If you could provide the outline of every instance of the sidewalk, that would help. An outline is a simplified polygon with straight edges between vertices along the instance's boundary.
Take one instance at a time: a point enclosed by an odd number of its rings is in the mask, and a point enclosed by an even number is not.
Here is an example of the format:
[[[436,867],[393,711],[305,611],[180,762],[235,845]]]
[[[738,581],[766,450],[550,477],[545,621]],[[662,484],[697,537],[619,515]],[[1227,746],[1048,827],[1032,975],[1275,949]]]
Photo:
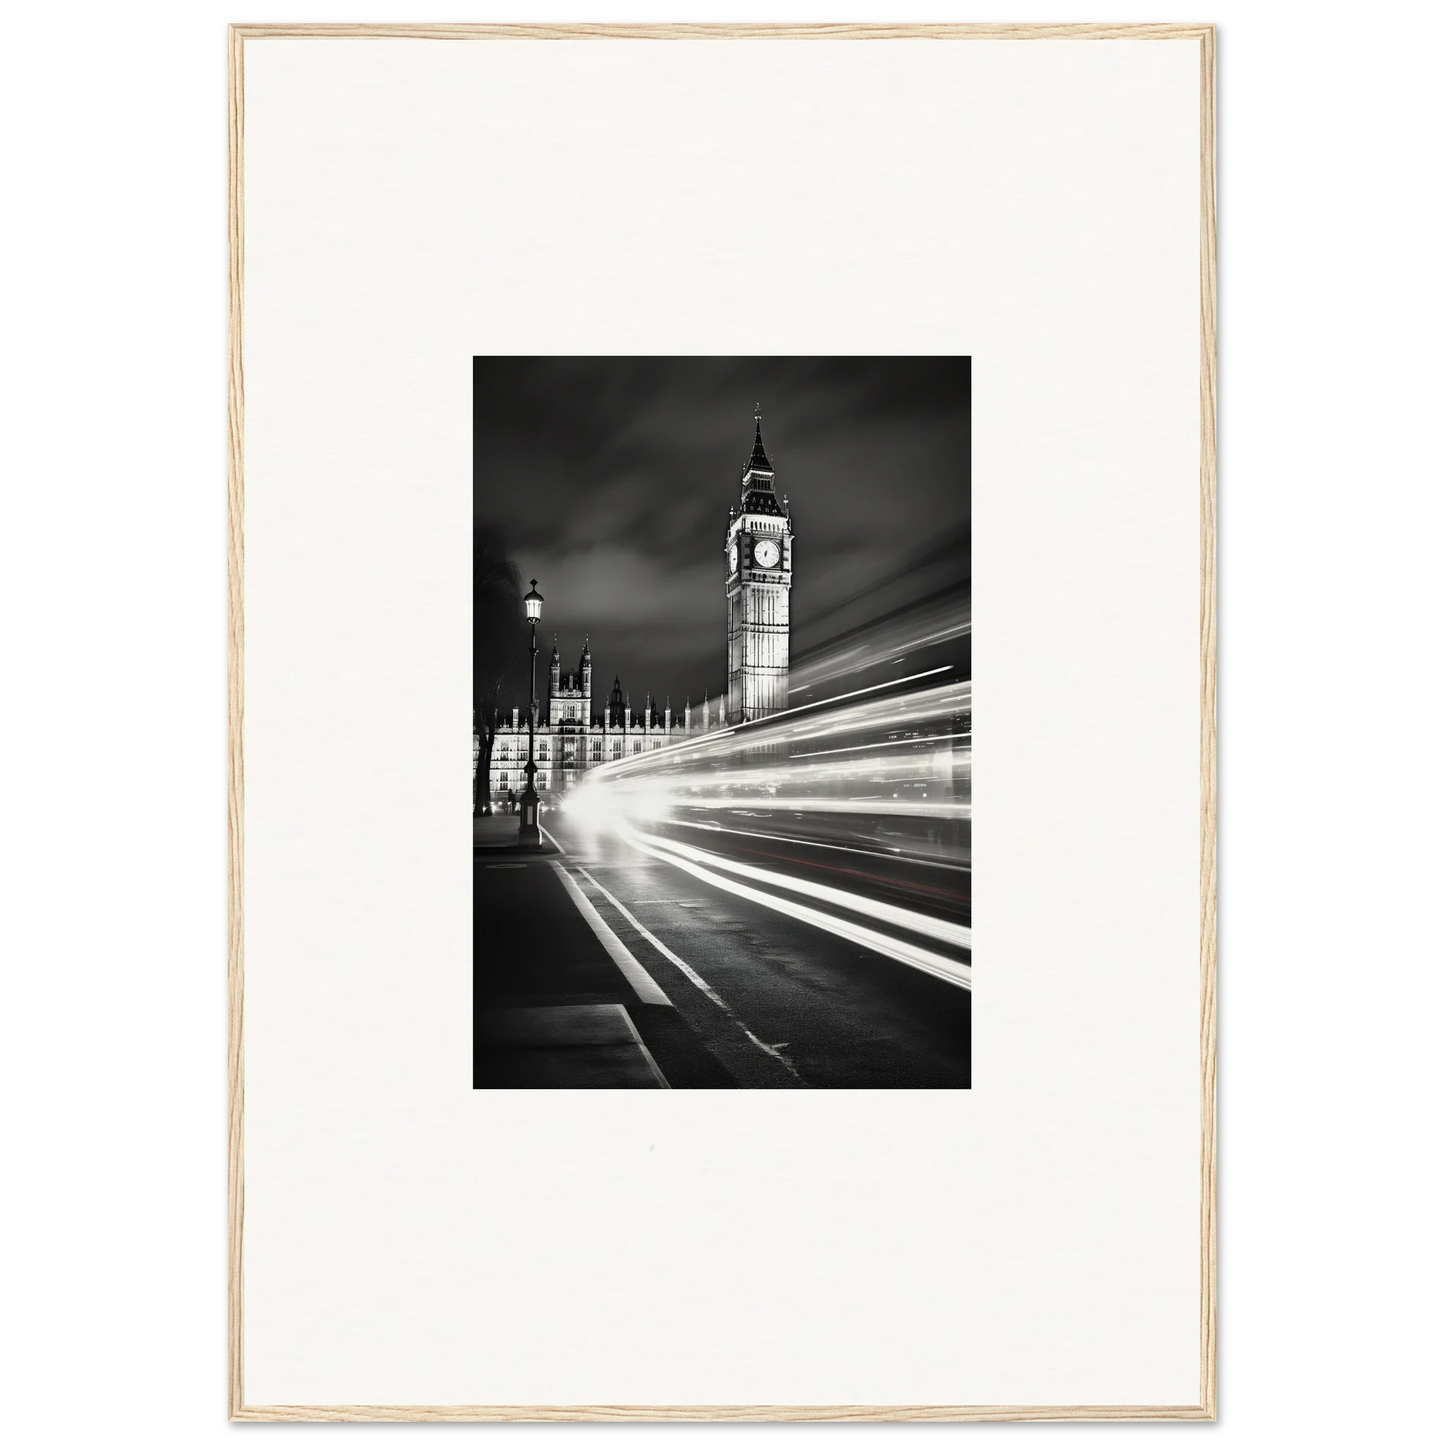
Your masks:
[[[670,1088],[622,1004],[611,1004],[556,1004],[548,1006],[478,1010],[476,1017],[477,1085],[518,1088]]]
[[[679,1015],[668,996],[603,918],[577,876],[564,872],[565,857],[520,852],[497,825],[515,825],[514,817],[477,820],[483,836],[500,837],[500,847],[484,843],[474,848],[474,1088],[735,1088],[735,1082]]]
[[[519,856],[528,857],[555,855],[557,850],[543,837],[541,850],[521,850],[518,841],[521,818],[518,814],[497,813],[487,817],[474,817],[474,853],[515,853]]]

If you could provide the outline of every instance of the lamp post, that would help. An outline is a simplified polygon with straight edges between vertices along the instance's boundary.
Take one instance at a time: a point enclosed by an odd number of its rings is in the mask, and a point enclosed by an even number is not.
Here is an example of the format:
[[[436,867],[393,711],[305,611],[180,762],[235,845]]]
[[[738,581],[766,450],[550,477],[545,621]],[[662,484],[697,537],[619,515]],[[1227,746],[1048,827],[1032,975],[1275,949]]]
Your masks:
[[[531,625],[530,658],[530,690],[528,720],[528,761],[526,765],[526,787],[521,800],[521,820],[519,830],[519,847],[541,850],[541,840],[538,820],[539,800],[535,785],[534,741],[536,714],[535,682],[536,624],[540,617],[543,598],[536,590],[536,579],[531,579],[531,590],[523,599],[527,617]]]

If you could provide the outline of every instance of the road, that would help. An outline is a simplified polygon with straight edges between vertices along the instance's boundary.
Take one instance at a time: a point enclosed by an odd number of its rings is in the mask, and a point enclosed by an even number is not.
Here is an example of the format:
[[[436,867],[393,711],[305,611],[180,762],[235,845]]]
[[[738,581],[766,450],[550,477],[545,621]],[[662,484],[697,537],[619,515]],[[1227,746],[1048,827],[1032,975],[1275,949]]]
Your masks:
[[[969,895],[967,870],[799,841],[765,817],[728,819],[702,827],[677,821],[620,831],[552,813],[543,820],[559,851],[555,858],[494,858],[478,852],[475,874],[479,1086],[558,1085],[777,1088],[956,1088],[970,1085]],[[592,1049],[564,1056],[599,1060],[594,1077],[531,1076],[514,1061],[540,1056],[498,1039],[496,1020],[515,1025],[526,1030],[539,1018],[594,1029]]]

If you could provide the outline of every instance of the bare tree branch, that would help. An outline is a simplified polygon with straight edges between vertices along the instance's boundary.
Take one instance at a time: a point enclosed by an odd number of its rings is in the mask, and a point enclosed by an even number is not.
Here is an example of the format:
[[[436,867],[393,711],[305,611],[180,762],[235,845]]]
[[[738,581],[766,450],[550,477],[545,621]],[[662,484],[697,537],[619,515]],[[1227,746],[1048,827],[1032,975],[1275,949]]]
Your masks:
[[[501,530],[481,523],[474,527],[473,664],[474,725],[479,748],[474,778],[474,814],[480,816],[491,814],[491,764],[498,717],[504,696],[515,679],[518,660],[525,650],[526,634],[521,597],[521,578]]]

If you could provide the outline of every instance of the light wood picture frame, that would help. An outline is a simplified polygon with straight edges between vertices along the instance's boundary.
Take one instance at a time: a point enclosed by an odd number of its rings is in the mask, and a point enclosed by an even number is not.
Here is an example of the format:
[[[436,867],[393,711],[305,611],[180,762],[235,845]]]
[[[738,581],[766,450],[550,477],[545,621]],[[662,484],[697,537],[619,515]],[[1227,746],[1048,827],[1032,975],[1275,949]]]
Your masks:
[[[1215,30],[1212,25],[232,25],[229,48],[230,210],[229,209],[229,989],[228,1080],[229,1418],[239,1421],[758,1421],[1214,1420],[1216,1418],[1216,418]],[[567,40],[605,47],[612,40],[644,41],[661,46],[682,40],[838,43],[920,40],[1107,43],[1164,40],[1193,47],[1198,73],[1198,1369],[1197,1397],[1168,1403],[987,1404],[920,1401],[916,1405],[797,1404],[739,1401],[735,1404],[649,1404],[646,1400],[598,1401],[592,1404],[509,1404],[448,1405],[258,1401],[246,1385],[246,1104],[247,47],[271,40],[414,40],[446,45],[540,44]]]

